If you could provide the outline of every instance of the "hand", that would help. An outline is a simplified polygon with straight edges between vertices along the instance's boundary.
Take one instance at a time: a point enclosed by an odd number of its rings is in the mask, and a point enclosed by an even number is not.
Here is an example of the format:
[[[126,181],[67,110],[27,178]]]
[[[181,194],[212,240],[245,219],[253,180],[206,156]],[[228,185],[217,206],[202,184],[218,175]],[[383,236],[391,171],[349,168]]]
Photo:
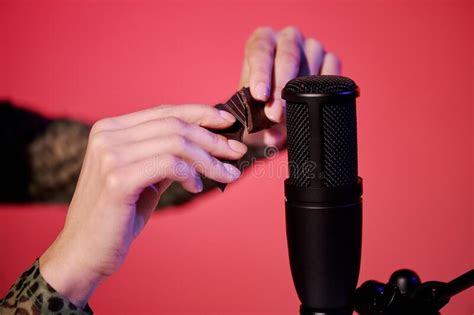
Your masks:
[[[67,216],[64,228],[56,240],[40,258],[41,273],[48,283],[79,307],[83,307],[97,285],[117,270],[126,257],[130,244],[141,231],[156,207],[161,195],[173,181],[179,181],[186,190],[195,193],[202,190],[202,184],[198,172],[211,179],[224,183],[235,181],[240,175],[239,170],[230,164],[220,162],[216,157],[231,160],[241,158],[248,148],[242,143],[227,139],[204,128],[222,129],[231,126],[236,119],[230,114],[205,105],[181,105],[177,106],[162,106],[118,117],[104,119],[93,125],[80,176]]]
[[[245,135],[244,142],[248,144],[259,145],[270,145],[279,147],[283,146],[286,140],[285,111],[285,102],[281,97],[281,91],[288,81],[300,75],[331,74],[340,74],[341,66],[338,57],[333,53],[326,53],[321,43],[313,38],[305,39],[300,31],[294,27],[288,27],[280,32],[275,32],[272,28],[264,27],[257,29],[250,37],[246,45],[244,62],[240,86],[249,86],[253,97],[266,103],[265,113],[270,120],[279,123],[272,128],[252,135]]]

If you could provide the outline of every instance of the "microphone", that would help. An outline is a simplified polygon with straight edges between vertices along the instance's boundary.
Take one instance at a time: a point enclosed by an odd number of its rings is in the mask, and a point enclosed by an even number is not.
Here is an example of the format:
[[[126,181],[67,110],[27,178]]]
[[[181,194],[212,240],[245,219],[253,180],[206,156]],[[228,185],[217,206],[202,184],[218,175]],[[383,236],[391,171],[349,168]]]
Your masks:
[[[341,76],[324,75],[299,77],[288,82],[281,93],[287,104],[287,137],[289,178],[285,180],[285,199],[287,239],[291,271],[296,291],[301,302],[300,315],[335,315],[352,314],[351,298],[356,288],[360,265],[362,228],[362,180],[358,175],[357,152],[356,99],[359,95],[359,88],[351,79]]]

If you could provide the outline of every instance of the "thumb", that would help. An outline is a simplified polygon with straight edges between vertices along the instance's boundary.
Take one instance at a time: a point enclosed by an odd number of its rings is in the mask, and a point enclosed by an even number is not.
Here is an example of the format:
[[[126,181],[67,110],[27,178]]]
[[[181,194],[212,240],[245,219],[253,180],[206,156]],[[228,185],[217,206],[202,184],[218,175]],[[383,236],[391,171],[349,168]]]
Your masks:
[[[166,179],[154,185],[151,185],[144,189],[140,195],[138,200],[136,203],[136,213],[133,233],[135,239],[143,229],[146,224],[157,206],[160,198],[163,192],[169,187],[172,182],[170,179]]]

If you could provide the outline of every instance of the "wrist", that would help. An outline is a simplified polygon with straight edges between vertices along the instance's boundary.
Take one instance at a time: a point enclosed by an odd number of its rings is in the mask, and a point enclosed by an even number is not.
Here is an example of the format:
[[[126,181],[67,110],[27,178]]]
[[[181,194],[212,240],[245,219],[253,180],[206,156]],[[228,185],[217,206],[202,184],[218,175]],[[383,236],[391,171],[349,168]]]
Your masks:
[[[84,308],[93,292],[104,279],[104,277],[89,270],[83,262],[80,253],[74,249],[71,241],[66,242],[61,233],[53,243],[39,259],[39,263],[40,273],[45,280],[50,285],[58,292],[79,308]]]

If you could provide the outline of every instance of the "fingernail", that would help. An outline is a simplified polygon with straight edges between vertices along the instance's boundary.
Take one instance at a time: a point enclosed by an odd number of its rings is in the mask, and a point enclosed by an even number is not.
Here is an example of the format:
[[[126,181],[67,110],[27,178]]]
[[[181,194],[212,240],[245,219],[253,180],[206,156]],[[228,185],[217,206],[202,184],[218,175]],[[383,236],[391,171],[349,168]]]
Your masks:
[[[264,111],[268,119],[274,122],[278,123],[281,121],[282,111],[283,105],[281,100],[276,99],[270,104],[265,106]]]
[[[220,110],[219,113],[221,117],[230,122],[235,122],[236,118],[230,113],[226,111],[222,110]]]
[[[234,179],[238,178],[241,174],[240,170],[236,167],[232,165],[227,163],[223,163],[223,165],[226,170]]]
[[[268,85],[263,82],[261,82],[256,85],[255,90],[256,98],[262,101],[266,101],[268,99],[269,95],[269,90]]]
[[[247,151],[247,146],[244,144],[240,142],[235,140],[229,139],[228,142],[229,147],[233,150],[241,154],[245,154]]]

